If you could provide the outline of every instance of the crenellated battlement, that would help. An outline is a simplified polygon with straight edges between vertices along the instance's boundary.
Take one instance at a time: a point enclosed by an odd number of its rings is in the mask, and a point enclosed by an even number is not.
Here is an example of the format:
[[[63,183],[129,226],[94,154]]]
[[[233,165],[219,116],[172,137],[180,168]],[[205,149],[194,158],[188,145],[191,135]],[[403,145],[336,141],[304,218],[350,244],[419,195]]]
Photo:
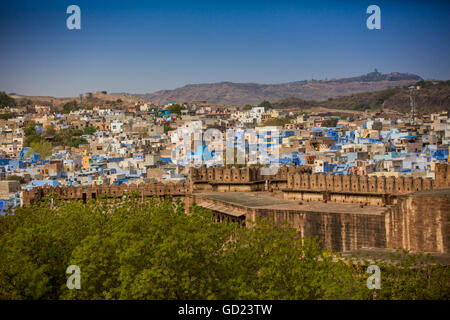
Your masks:
[[[437,189],[434,182],[431,178],[393,177],[374,176],[368,177],[369,176],[344,175],[319,174],[297,173],[288,174],[286,191],[320,191],[362,193],[400,195],[420,191]]]
[[[198,168],[194,167],[190,167],[190,179],[193,183],[200,182],[227,183],[233,182],[240,183],[245,183],[268,180],[287,180],[287,176],[289,173],[300,172],[311,172],[310,168],[303,166],[280,166],[275,175],[261,175],[261,167],[257,166],[253,166],[241,168],[232,168],[223,166],[209,167],[203,166]]]
[[[437,163],[435,166],[435,188],[438,189],[450,188],[450,169],[447,163]]]
[[[66,187],[40,187],[27,190],[23,192],[23,204],[27,205],[35,203],[44,196],[51,194],[55,194],[64,198],[71,199],[80,199],[84,200],[97,198],[99,195],[106,194],[114,196],[121,196],[126,193],[132,191],[138,191],[143,197],[160,196],[184,196],[191,193],[191,185],[188,183],[170,183],[164,184],[160,182],[158,183],[151,183],[147,184],[141,183],[137,185],[133,184],[128,185],[124,184],[119,186],[115,184],[111,185],[100,185],[82,186],[76,187],[72,186]]]
[[[447,164],[436,164],[435,179],[427,178],[370,176],[319,174],[302,173],[296,172],[288,174],[286,187],[283,191],[285,200],[325,201],[366,204],[379,205],[388,205],[395,204],[399,195],[409,194],[416,192],[450,188],[449,182],[450,180],[449,175],[450,171]]]
[[[190,179],[192,186],[192,190],[210,190],[227,192],[252,191],[262,191],[267,189],[272,189],[279,190],[286,187],[287,177],[289,173],[302,172],[311,172],[311,168],[304,166],[280,166],[275,174],[271,175],[263,175],[261,172],[262,167],[258,166],[253,166],[241,168],[232,168],[223,166],[211,167],[202,166],[197,168],[193,167],[190,168]]]
[[[261,175],[261,167],[230,168],[226,167],[209,167],[189,168],[190,183],[159,183],[120,185],[96,185],[81,187],[41,187],[23,192],[23,204],[26,205],[34,203],[47,194],[54,193],[68,199],[88,199],[95,198],[102,194],[109,194],[115,196],[120,196],[126,192],[136,190],[143,196],[167,195],[178,196],[184,196],[191,195],[193,191],[213,191],[226,192],[265,191],[282,190],[285,200],[327,201],[381,205],[395,204],[397,196],[416,192],[450,188],[450,171],[447,164],[436,164],[435,171],[435,179],[427,178],[368,176],[321,174],[311,173],[310,167],[302,166],[281,166],[275,175]]]

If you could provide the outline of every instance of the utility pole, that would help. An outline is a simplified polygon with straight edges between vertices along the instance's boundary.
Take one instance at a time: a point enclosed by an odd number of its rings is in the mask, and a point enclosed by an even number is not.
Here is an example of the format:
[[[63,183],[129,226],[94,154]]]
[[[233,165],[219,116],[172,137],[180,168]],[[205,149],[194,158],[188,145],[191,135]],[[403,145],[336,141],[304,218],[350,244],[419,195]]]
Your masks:
[[[415,125],[416,123],[416,101],[417,91],[414,85],[409,87],[410,99],[410,104],[411,108],[410,115],[410,121],[411,125]]]

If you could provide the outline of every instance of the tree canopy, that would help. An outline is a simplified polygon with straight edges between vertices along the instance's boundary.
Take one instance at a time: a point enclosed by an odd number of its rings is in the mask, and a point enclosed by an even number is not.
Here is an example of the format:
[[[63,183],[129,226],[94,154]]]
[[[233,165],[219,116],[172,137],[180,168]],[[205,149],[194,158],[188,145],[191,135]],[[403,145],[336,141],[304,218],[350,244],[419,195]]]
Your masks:
[[[13,112],[10,112],[6,113],[1,113],[0,115],[0,119],[7,120],[12,119],[16,117],[17,117],[17,113]]]
[[[245,111],[246,111],[250,110],[255,107],[255,106],[248,104],[247,104],[241,109]]]
[[[44,139],[41,139],[41,140],[33,142],[30,143],[30,148],[31,148],[28,152],[26,156],[28,156],[31,154],[39,154],[43,160],[44,159],[52,155],[52,144]]]
[[[76,100],[75,100],[68,102],[63,105],[63,112],[67,114],[73,111],[80,109]]]
[[[94,134],[97,130],[97,128],[93,126],[88,126],[84,128],[83,131],[84,134],[90,135]]]
[[[266,110],[272,108],[272,104],[269,101],[265,100],[261,102],[258,106],[259,107],[264,107],[265,109]]]
[[[329,118],[331,119],[326,119],[322,121],[321,126],[322,127],[336,127],[336,126],[338,122],[338,118]]]
[[[77,147],[81,144],[87,144],[88,142],[85,138],[81,137],[83,135],[84,131],[79,129],[67,128],[60,130],[56,132],[54,140],[54,144],[57,145],[68,147]]]
[[[0,108],[2,109],[6,107],[12,107],[16,105],[15,100],[5,93],[0,91]]]
[[[290,123],[292,119],[287,117],[281,117],[277,118],[272,118],[268,119],[263,122],[263,126],[283,126],[286,124]]]
[[[339,258],[338,254],[322,249],[315,239],[298,237],[296,231],[285,224],[276,224],[267,220],[260,220],[250,228],[240,227],[236,224],[227,222],[216,223],[208,210],[194,206],[190,208],[190,214],[186,214],[182,202],[155,199],[142,202],[138,195],[131,194],[120,198],[100,198],[86,202],[60,200],[55,197],[51,204],[47,198],[38,205],[21,208],[0,218],[0,299],[362,299],[385,298],[390,299],[449,298],[448,269],[437,266],[422,272],[410,269],[412,258],[408,256],[407,263],[391,270],[383,266],[381,290],[369,290],[366,286],[366,270]],[[66,288],[67,275],[66,270],[69,265],[79,266],[81,273],[81,290]]]
[[[186,109],[185,107],[178,104],[173,104],[168,107],[167,106],[167,110],[171,112],[172,113],[179,115],[181,115],[181,111]]]
[[[91,134],[97,130],[93,127],[87,127],[82,130],[69,127],[56,131],[52,125],[46,126],[42,134],[38,134],[35,127],[36,125],[35,121],[30,121],[24,129],[24,132],[26,136],[24,143],[25,147],[31,147],[33,153],[41,153],[35,150],[48,150],[48,147],[56,146],[75,147],[79,147],[80,144],[86,144],[89,142],[81,136],[84,134]],[[46,140],[50,138],[52,142]]]

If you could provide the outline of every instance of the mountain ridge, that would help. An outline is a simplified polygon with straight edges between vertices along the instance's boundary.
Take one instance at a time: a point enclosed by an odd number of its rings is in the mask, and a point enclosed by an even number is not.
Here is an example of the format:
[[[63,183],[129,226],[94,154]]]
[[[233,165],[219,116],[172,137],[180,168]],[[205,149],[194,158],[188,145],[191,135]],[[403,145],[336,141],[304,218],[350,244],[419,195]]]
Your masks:
[[[275,84],[241,83],[226,81],[211,83],[188,84],[182,87],[170,90],[160,90],[152,93],[140,94],[135,95],[157,103],[180,103],[192,101],[206,101],[214,104],[242,106],[246,104],[257,104],[264,100],[275,102],[283,99],[292,97],[299,98],[306,100],[313,100],[320,101],[340,96],[344,96],[356,93],[384,90],[393,87],[400,87],[412,84],[417,82],[423,80],[420,76],[414,74],[393,72],[388,74],[383,74],[376,71],[360,76],[336,79],[310,80],[295,81]]]
[[[323,108],[333,110],[360,111],[370,110],[393,110],[403,113],[407,113],[411,110],[410,101],[410,92],[407,85],[403,87],[395,87],[377,91],[358,93],[334,98],[330,98],[324,101],[310,101],[297,98],[287,98],[271,104],[273,108],[280,109],[285,109],[308,110],[314,108]],[[422,80],[414,84],[418,89],[416,92],[416,111],[419,113],[427,113],[445,111],[450,112],[450,81],[424,81]]]

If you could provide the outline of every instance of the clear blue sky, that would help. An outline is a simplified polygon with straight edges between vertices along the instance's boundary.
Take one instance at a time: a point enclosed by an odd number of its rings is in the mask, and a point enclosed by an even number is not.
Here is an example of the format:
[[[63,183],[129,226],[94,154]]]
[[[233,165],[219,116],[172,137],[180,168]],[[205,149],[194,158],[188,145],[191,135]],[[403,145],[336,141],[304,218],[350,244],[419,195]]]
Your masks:
[[[89,0],[30,1],[16,0],[0,2],[0,90],[32,95],[72,96],[91,91],[145,93],[163,89],[171,89],[191,83],[204,83],[225,81],[240,82],[277,83],[309,79],[337,78],[364,74],[376,68],[385,74],[394,71],[415,73],[425,78],[450,79],[450,35],[450,1],[272,1],[213,1],[139,1]],[[67,30],[66,25],[66,7],[76,3],[81,9],[81,30]],[[371,3],[381,7],[381,30],[367,30],[366,25],[366,9]]]

